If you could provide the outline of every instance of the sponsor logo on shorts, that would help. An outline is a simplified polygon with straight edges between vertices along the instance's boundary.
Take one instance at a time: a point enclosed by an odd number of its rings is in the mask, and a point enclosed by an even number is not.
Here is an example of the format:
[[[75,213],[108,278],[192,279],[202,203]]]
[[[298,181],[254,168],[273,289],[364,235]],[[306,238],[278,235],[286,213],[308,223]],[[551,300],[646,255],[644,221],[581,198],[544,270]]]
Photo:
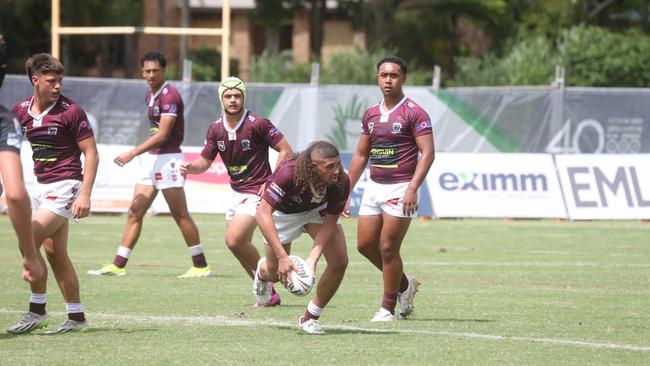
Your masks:
[[[154,176],[154,179],[157,181],[162,181],[163,177],[162,179],[162,173],[160,172],[156,172]]]

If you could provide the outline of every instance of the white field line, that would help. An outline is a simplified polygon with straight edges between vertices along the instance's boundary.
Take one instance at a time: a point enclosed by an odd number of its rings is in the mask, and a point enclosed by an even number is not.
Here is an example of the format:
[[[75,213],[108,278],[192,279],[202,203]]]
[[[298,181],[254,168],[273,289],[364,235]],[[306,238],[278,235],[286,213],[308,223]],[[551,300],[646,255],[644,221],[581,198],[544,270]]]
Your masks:
[[[584,341],[578,340],[531,337],[509,336],[475,333],[437,331],[422,329],[385,329],[332,324],[323,326],[324,330],[338,330],[368,333],[389,333],[418,334],[465,338],[483,339],[497,341],[512,341],[529,342],[563,346],[577,346],[598,349],[629,350],[643,352],[650,352],[650,346],[629,344],[619,344],[611,342]],[[295,328],[296,324],[271,319],[265,320],[254,320],[240,319],[223,316],[172,316],[150,315],[109,314],[101,313],[89,313],[90,319],[114,320],[120,322],[135,322],[140,323],[163,324],[175,323],[180,324],[245,327],[252,327],[265,326],[283,328]],[[4,308],[0,308],[0,313],[23,313],[20,311]],[[65,316],[64,312],[51,312],[50,315]]]
[[[532,262],[528,261],[516,262],[451,262],[425,261],[403,261],[403,265],[422,266],[439,266],[443,267],[447,266],[452,267],[472,266],[485,267],[584,267],[607,268],[650,268],[650,263],[613,263],[591,262]],[[369,262],[355,261],[350,261],[349,265],[367,265]]]

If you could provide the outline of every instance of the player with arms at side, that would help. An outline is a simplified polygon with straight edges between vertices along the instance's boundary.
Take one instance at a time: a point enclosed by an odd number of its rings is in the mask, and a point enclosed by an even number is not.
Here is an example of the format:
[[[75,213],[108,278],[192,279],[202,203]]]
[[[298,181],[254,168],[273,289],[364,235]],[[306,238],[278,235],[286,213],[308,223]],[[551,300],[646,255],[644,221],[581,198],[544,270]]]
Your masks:
[[[321,256],[325,257],[327,264],[317,284],[316,292],[304,313],[299,319],[298,326],[301,331],[308,334],[324,334],[319,322],[320,314],[334,295],[343,279],[348,262],[346,243],[344,233],[338,219],[345,206],[350,190],[349,179],[342,166],[339,152],[335,146],[326,141],[316,141],[301,153],[280,165],[267,182],[256,216],[259,227],[267,243],[265,247],[266,257],[259,262],[253,283],[254,294],[258,303],[264,303],[271,296],[269,283],[279,281],[286,284],[291,271],[297,270],[289,257],[292,242],[306,231],[315,242],[306,261],[315,275],[316,267]]]
[[[428,115],[419,105],[404,95],[402,88],[406,78],[407,65],[401,58],[387,57],[377,63],[377,80],[384,99],[367,110],[362,119],[360,139],[351,160],[349,172],[352,188],[357,182],[370,159],[370,178],[365,187],[358,218],[357,246],[360,253],[364,256],[383,273],[384,293],[379,311],[374,314],[371,321],[391,321],[405,318],[412,313],[414,296],[419,284],[416,278],[404,273],[400,249],[412,219],[417,214],[419,197],[418,191],[434,160],[434,148],[431,121]],[[395,314],[395,308],[398,301],[400,306],[399,314]]]
[[[208,277],[212,272],[207,263],[200,240],[199,232],[188,210],[184,188],[185,179],[180,173],[180,166],[184,159],[180,148],[184,135],[183,101],[179,92],[165,80],[165,69],[167,62],[165,56],[158,52],[149,52],[140,59],[143,75],[149,86],[149,91],[146,96],[151,136],[142,143],[131,150],[121,154],[113,160],[116,165],[123,166],[139,155],[141,175],[135,186],[133,198],[129,208],[127,222],[122,235],[122,242],[112,263],[107,264],[97,270],[87,271],[92,275],[108,275],[121,276],[126,274],[125,267],[142,229],[144,216],[161,189],[173,217],[180,229],[191,256],[193,266],[184,274],[177,277],[182,278],[193,278]]]
[[[246,91],[244,83],[234,76],[221,82],[218,93],[224,112],[223,116],[211,124],[207,132],[204,147],[199,157],[192,161],[181,163],[181,175],[204,173],[212,164],[217,155],[221,156],[230,177],[230,184],[233,191],[232,202],[226,214],[227,225],[226,244],[249,276],[253,278],[260,255],[252,242],[253,232],[257,225],[255,215],[264,183],[271,173],[271,169],[268,159],[269,146],[279,152],[276,165],[285,160],[292,155],[292,149],[280,131],[267,119],[245,109]],[[258,307],[280,305],[280,295],[271,288],[272,295],[268,302],[254,304]]]
[[[33,281],[38,282],[43,275],[44,269],[43,265],[44,261],[34,243],[32,232],[30,199],[25,188],[20,157],[20,147],[22,139],[22,131],[18,119],[8,110],[0,104],[0,173],[4,187],[0,183],[0,195],[5,192],[8,209],[8,213],[18,239],[19,248],[23,258],[23,279],[29,282]],[[0,33],[0,88],[4,80],[7,64],[7,47]]]
[[[64,67],[57,59],[48,54],[35,54],[26,60],[26,70],[34,90],[34,94],[14,106],[13,111],[18,117],[26,137],[30,143],[33,151],[34,173],[38,182],[31,193],[32,207],[36,209],[32,222],[34,241],[37,247],[43,246],[49,263],[65,300],[68,318],[55,332],[60,333],[87,330],[84,308],[80,300],[79,282],[75,270],[67,252],[69,219],[76,221],[90,214],[91,193],[96,176],[99,158],[93,133],[85,113],[79,105],[61,94]],[[31,291],[29,310],[16,325],[9,327],[7,331],[14,334],[27,333],[47,326],[48,316],[45,310],[47,299],[46,287],[48,275],[44,275],[41,280],[30,283]],[[83,152],[84,157],[83,174],[80,156]]]

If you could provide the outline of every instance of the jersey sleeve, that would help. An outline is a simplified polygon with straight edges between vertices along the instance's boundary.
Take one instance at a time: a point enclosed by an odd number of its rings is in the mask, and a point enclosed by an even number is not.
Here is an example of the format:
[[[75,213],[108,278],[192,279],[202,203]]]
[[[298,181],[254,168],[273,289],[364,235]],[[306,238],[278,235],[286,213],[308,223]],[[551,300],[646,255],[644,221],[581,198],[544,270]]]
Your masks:
[[[432,134],[432,123],[430,118],[428,114],[422,108],[417,108],[411,115],[411,123],[412,133],[414,137],[430,134]]]
[[[211,161],[215,159],[219,152],[218,147],[217,125],[218,124],[214,123],[209,126],[206,136],[203,148],[200,154],[203,157]]]
[[[364,114],[361,121],[361,129],[360,133],[364,135],[370,135],[370,131],[368,127],[369,115],[369,113],[370,109],[364,113]]]
[[[93,136],[94,134],[91,126],[89,122],[86,114],[81,107],[77,104],[71,104],[68,114],[67,126],[70,130],[76,141],[80,141]]]
[[[180,95],[176,92],[170,92],[166,94],[162,93],[160,99],[161,116],[165,115],[172,116],[176,117],[181,103],[181,99]]]
[[[292,171],[286,164],[277,169],[275,173],[269,178],[266,188],[261,198],[271,205],[276,210],[280,209],[281,203],[289,197],[289,193],[293,186],[292,175]]]
[[[284,137],[282,133],[272,124],[270,120],[264,118],[260,120],[258,128],[258,133],[261,135],[268,146],[274,146],[281,141]]]

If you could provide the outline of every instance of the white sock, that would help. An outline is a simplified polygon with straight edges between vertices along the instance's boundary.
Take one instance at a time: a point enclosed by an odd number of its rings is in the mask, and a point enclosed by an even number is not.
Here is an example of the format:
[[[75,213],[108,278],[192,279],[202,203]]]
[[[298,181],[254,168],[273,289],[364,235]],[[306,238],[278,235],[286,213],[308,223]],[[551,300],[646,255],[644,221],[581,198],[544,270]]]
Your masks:
[[[201,244],[196,244],[196,245],[189,247],[188,246],[189,253],[190,251],[191,256],[196,256],[202,254],[203,254],[203,249]]]
[[[84,312],[84,308],[82,303],[66,303],[66,309],[67,313],[82,313]]]
[[[47,293],[38,294],[36,293],[31,293],[29,302],[31,303],[40,304],[46,304],[47,302]]]
[[[118,255],[124,258],[128,259],[130,255],[132,250],[129,248],[125,246],[121,246],[121,245],[118,247],[117,254]]]
[[[314,300],[310,301],[307,307],[307,311],[314,316],[319,317],[320,317],[321,313],[324,310],[313,303],[313,301]]]

